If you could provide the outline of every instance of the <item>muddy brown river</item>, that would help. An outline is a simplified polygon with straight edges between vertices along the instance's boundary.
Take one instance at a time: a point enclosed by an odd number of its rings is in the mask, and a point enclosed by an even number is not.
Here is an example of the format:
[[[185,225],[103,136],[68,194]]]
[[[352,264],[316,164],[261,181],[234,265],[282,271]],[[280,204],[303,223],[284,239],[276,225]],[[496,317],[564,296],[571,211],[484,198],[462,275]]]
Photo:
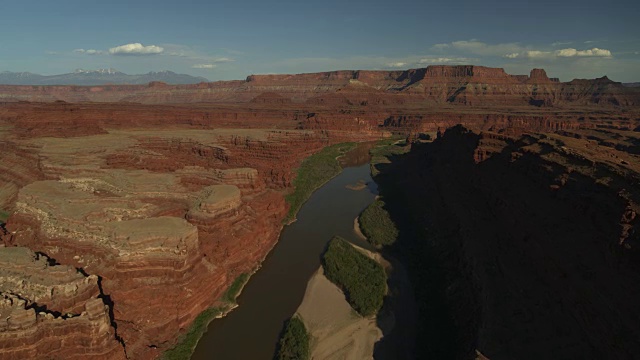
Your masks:
[[[237,300],[239,306],[225,317],[212,322],[198,344],[192,358],[196,360],[212,359],[221,360],[265,360],[273,358],[283,323],[293,315],[303,299],[308,280],[320,265],[320,259],[328,241],[336,234],[360,246],[370,249],[370,245],[356,236],[353,229],[353,220],[375,199],[377,188],[370,175],[368,150],[371,144],[362,144],[341,159],[343,171],[316,191],[299,211],[296,222],[284,227],[278,242],[263,263],[261,268],[251,278]],[[347,185],[355,185],[363,182],[368,186],[360,190],[349,189]]]

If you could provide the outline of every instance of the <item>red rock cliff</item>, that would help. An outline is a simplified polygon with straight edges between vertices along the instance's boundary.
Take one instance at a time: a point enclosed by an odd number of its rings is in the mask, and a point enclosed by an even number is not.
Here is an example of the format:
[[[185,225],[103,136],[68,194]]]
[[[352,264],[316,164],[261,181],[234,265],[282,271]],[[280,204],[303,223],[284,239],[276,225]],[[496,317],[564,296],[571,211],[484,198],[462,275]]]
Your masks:
[[[188,85],[175,85],[159,84],[120,86],[116,85],[87,87],[69,86],[0,86],[0,96],[10,101],[26,100],[51,102],[58,100],[73,102],[97,101],[104,102],[123,101],[155,104],[168,103],[222,103],[247,102],[266,92],[272,92],[300,102],[325,93],[334,93],[355,83],[364,85],[361,89],[368,87],[381,90],[387,95],[400,94],[405,95],[408,102],[422,103],[426,100],[476,106],[489,103],[499,103],[513,105],[529,105],[531,99],[540,100],[548,106],[569,103],[585,104],[596,103],[628,106],[640,103],[640,93],[619,84],[593,89],[593,83],[585,82],[560,83],[548,78],[543,69],[534,69],[528,79],[519,75],[513,76],[505,73],[503,69],[469,65],[438,65],[401,71],[382,71],[350,70],[303,74],[269,75],[250,75],[243,81],[226,81]],[[533,89],[530,85],[546,85]]]

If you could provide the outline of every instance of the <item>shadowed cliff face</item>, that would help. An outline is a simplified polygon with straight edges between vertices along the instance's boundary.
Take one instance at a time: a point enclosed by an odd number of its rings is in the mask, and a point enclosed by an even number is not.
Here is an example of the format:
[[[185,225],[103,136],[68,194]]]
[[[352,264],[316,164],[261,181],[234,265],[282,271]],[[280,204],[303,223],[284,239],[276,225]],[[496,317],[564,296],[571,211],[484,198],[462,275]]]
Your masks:
[[[447,131],[443,137],[430,144],[415,144],[409,154],[395,159],[380,179],[382,193],[396,216],[404,234],[398,247],[409,259],[421,304],[423,355],[444,358],[471,358],[475,348],[491,359],[533,359],[549,357],[556,359],[596,358],[629,359],[640,351],[640,309],[636,306],[640,298],[638,256],[638,218],[640,194],[637,157],[590,140],[551,134],[530,134],[514,137],[493,133],[475,134],[459,126]]]

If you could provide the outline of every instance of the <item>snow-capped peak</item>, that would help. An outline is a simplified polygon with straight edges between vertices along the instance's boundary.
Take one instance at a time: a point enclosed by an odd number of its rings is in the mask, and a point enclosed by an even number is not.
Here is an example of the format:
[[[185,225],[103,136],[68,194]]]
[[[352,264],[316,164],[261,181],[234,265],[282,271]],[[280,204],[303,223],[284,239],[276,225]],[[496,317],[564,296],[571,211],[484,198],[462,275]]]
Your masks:
[[[80,74],[105,74],[110,75],[117,74],[121,73],[115,69],[111,68],[107,68],[109,69],[88,70],[80,69],[76,69],[73,73]]]

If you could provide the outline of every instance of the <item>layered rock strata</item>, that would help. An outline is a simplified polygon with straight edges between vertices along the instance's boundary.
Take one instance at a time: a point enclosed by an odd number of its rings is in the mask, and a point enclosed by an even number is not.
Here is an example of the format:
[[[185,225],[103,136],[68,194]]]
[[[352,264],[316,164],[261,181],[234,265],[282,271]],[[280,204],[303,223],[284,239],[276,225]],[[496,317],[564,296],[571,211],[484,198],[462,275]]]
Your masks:
[[[575,80],[565,83],[548,78],[543,69],[533,69],[530,75],[509,75],[503,69],[469,65],[448,66],[438,65],[402,71],[342,71],[289,75],[250,75],[243,81],[223,81],[190,85],[171,85],[155,82],[147,85],[63,86],[18,86],[0,85],[0,99],[7,101],[18,101],[22,100],[42,102],[62,101],[71,102],[112,102],[119,101],[151,104],[212,102],[223,103],[252,101],[256,103],[286,104],[291,101],[303,102],[321,95],[344,91],[354,93],[367,93],[375,97],[381,95],[393,100],[395,94],[404,96],[403,103],[417,103],[424,102],[474,105],[499,104],[548,106],[572,103],[582,104],[638,105],[640,97],[637,91],[604,77],[594,80]],[[364,104],[369,103],[360,101],[353,103]]]
[[[292,169],[306,156],[334,141],[321,134],[298,130],[175,130],[142,131],[120,130],[106,134],[60,139],[46,137],[14,140],[19,147],[30,147],[36,153],[43,178],[20,188],[3,238],[7,246],[24,246],[100,279],[100,295],[108,304],[112,313],[113,329],[120,341],[116,343],[129,359],[157,358],[175,340],[177,329],[186,329],[200,312],[213,305],[237,276],[254,270],[276,241],[287,209],[283,196],[293,177]]]
[[[81,359],[89,357],[99,359],[125,359],[124,352],[118,339],[110,317],[110,309],[101,296],[98,277],[94,275],[87,276],[72,267],[61,265],[52,265],[52,260],[22,247],[1,247],[0,252],[0,328],[0,359],[35,359],[58,358]]]

